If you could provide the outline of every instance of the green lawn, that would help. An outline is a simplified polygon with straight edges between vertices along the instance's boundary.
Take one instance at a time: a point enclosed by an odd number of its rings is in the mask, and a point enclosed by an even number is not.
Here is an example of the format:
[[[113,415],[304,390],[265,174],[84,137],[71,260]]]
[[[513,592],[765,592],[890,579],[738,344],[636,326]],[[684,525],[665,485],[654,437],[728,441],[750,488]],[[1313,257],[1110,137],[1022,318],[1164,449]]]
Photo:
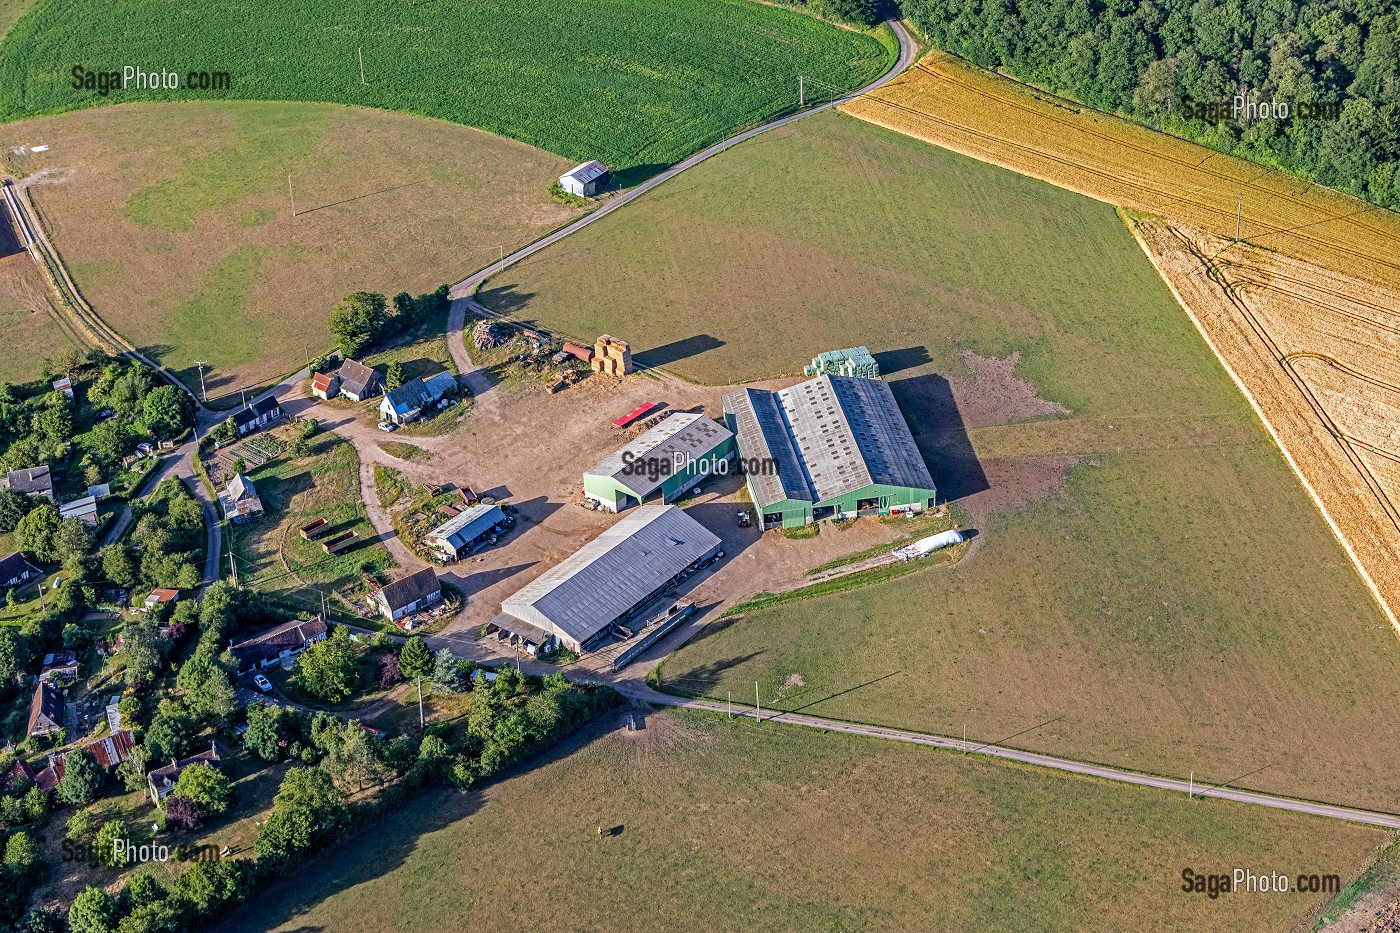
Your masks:
[[[364,574],[387,570],[393,562],[365,516],[358,485],[358,459],[352,446],[332,433],[311,436],[308,455],[299,459],[282,455],[249,472],[266,512],[260,520],[229,527],[241,583],[309,608],[319,609],[319,591],[334,592],[348,601],[365,590]],[[318,517],[325,517],[335,533],[354,530],[360,543],[338,556],[327,556],[319,542],[303,540],[297,529]]]
[[[1400,797],[1400,728],[1386,711],[1400,706],[1400,655],[1395,636],[1283,459],[1110,207],[833,113],[805,120],[737,147],[486,284],[485,298],[518,317],[576,336],[609,332],[631,341],[635,358],[714,384],[797,372],[818,351],[866,343],[876,353],[945,494],[979,535],[956,565],[928,567],[864,589],[784,604],[703,634],[664,665],[664,680],[678,689],[714,696],[750,696],[758,679],[766,703],[829,716],[974,736],[1095,761],[1305,796],[1391,809]],[[990,362],[1015,354],[1014,370],[1004,379]]]
[[[576,160],[601,158],[632,184],[704,145],[795,105],[799,73],[847,90],[873,79],[892,61],[890,42],[783,9],[742,0],[577,0],[568,4],[427,0],[409,7],[381,0],[345,7],[299,0],[270,7],[244,0],[207,7],[175,7],[150,0],[123,0],[98,6],[71,0],[42,0],[13,27],[0,62],[0,121],[100,104],[142,100],[228,99],[326,101],[414,113],[478,127]],[[104,73],[131,64],[179,71],[181,88],[155,91],[120,90],[106,95],[72,87],[74,65]],[[228,72],[230,89],[215,91],[183,88],[187,72]],[[363,50],[366,85],[359,82],[358,51]]]
[[[1379,830],[1093,781],[912,747],[686,713],[652,712],[640,732],[614,731],[585,744],[571,743],[524,772],[471,794],[436,791],[309,865],[230,920],[229,931],[324,929],[347,933],[476,929],[583,930],[1284,930],[1326,905],[1325,896],[1189,895],[1180,890],[1182,868],[1224,872],[1235,866],[1340,874],[1344,884],[1360,873],[1388,836]],[[614,833],[600,841],[598,825]]]

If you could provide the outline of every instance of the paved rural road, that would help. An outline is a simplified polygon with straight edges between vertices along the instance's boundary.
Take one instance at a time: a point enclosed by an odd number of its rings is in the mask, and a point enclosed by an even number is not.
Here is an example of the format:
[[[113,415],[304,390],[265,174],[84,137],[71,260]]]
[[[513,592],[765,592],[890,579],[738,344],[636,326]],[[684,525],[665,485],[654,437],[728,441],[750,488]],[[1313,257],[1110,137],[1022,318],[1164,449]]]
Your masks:
[[[742,132],[698,152],[603,205],[595,211],[507,256],[453,286],[451,294],[454,299],[467,299],[462,302],[454,302],[448,327],[450,344],[454,342],[452,335],[461,336],[467,304],[481,313],[486,311],[471,299],[476,287],[492,275],[546,248],[625,205],[682,172],[719,153],[768,131],[814,114],[830,110],[851,99],[876,90],[904,72],[912,63],[917,53],[917,45],[899,20],[892,15],[887,21],[895,33],[901,49],[896,62],[887,72],[870,84],[845,96],[775,120]]]
[[[1400,830],[1400,816],[1360,810],[1334,805],[1297,800],[1225,787],[1192,785],[1187,781],[1160,777],[1075,761],[1002,746],[971,743],[968,749],[960,739],[824,719],[790,713],[764,711],[758,718],[760,722],[774,721],[779,723],[874,738],[904,742],[1003,759],[1117,782],[1144,786],[1201,797],[1211,797],[1305,814]],[[629,686],[617,687],[624,696],[656,705],[689,708],[724,714],[730,709],[723,703],[672,696],[652,689]],[[734,714],[755,718],[756,710],[735,708]]]

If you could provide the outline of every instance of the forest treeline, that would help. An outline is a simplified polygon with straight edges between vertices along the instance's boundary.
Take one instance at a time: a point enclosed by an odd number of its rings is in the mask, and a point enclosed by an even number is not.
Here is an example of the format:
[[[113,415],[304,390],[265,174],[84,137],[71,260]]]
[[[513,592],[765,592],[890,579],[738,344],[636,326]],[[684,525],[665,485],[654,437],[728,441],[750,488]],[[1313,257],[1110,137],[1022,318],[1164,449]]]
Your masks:
[[[1341,189],[1387,207],[1400,209],[1400,0],[974,0],[899,0],[904,13],[935,46],[983,66],[1167,132]],[[1252,106],[1237,114],[1233,101],[1240,95]]]

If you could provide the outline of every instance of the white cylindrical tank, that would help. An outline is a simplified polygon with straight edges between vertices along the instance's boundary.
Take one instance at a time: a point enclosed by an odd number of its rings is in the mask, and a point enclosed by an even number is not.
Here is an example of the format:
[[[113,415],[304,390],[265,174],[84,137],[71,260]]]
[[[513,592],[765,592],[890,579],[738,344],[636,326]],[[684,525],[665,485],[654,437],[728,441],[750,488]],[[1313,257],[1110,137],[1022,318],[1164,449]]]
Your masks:
[[[896,549],[891,553],[905,560],[923,557],[936,550],[962,542],[965,538],[958,530],[949,530],[941,533],[923,538],[909,545]]]

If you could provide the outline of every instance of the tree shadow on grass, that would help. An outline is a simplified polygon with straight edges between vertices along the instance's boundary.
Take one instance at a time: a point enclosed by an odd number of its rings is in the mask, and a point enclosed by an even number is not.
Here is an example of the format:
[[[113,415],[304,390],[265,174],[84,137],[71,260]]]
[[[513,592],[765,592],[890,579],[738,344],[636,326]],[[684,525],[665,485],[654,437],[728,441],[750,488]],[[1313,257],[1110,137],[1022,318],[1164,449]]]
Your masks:
[[[214,929],[222,933],[270,929],[283,926],[301,933],[332,933],[330,927],[305,923],[291,927],[297,919],[338,893],[371,882],[404,866],[419,846],[419,840],[443,830],[493,804],[486,801],[484,790],[521,773],[552,765],[572,755],[620,725],[616,716],[605,714],[573,735],[467,793],[444,788],[425,790],[404,805],[334,846],[333,851],[320,853],[305,860],[286,880],[268,885]],[[445,889],[452,881],[443,869],[440,879]],[[590,823],[585,831],[595,832]]]
[[[480,288],[476,296],[477,302],[490,310],[500,314],[511,315],[523,308],[535,297],[535,293],[523,291],[515,284],[505,284],[497,286]],[[470,348],[470,333],[466,337]]]

